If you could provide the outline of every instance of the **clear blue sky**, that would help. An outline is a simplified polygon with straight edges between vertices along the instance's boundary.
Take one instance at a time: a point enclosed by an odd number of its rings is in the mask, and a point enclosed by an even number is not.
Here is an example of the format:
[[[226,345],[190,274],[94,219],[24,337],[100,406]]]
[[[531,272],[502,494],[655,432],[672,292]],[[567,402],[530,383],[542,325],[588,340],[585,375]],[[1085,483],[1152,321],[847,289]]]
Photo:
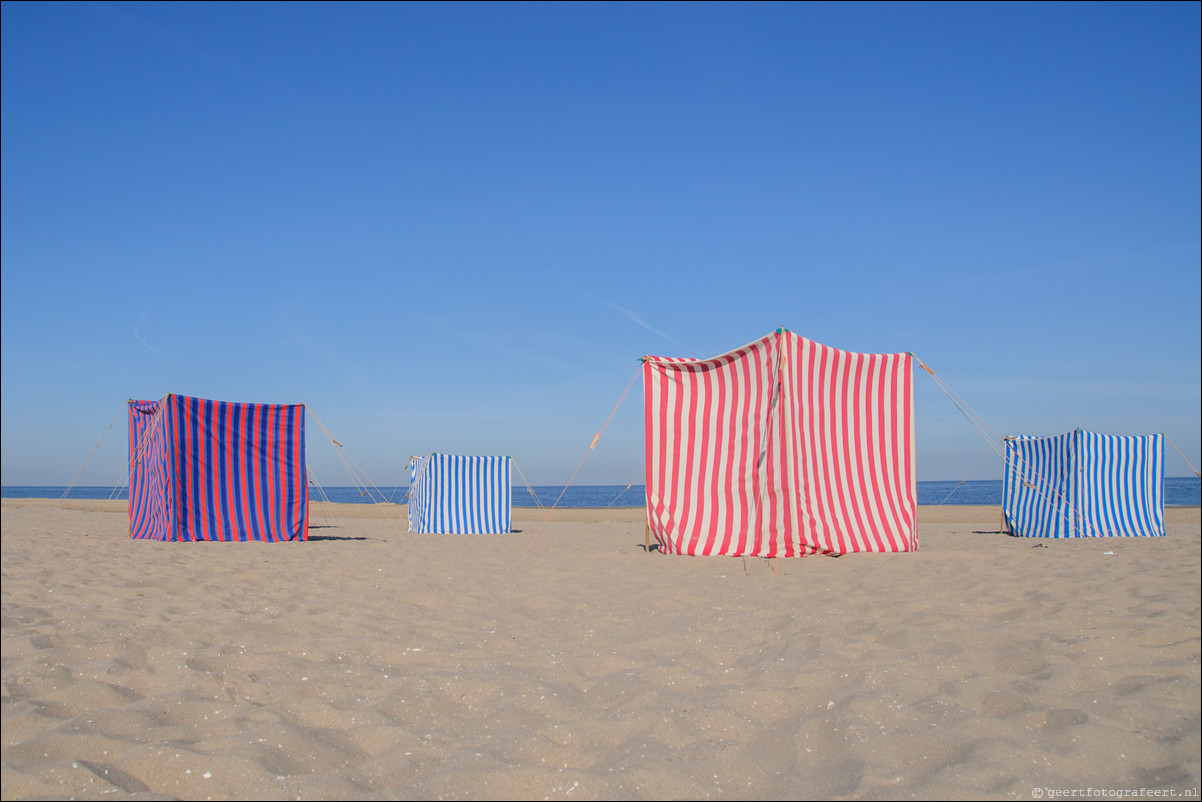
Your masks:
[[[78,481],[89,486],[124,482],[125,400],[177,393],[231,401],[305,403],[376,485],[403,484],[408,456],[433,452],[511,455],[532,484],[566,482],[636,371],[641,354],[712,357],[782,327],[843,350],[916,353],[1000,434],[1054,435],[1079,428],[1114,434],[1165,433],[1199,466],[1202,400],[1200,3],[753,4],[301,4],[4,3],[2,26],[2,484],[68,484],[117,413],[122,413]],[[915,373],[919,479],[998,478],[1001,461],[928,375]],[[623,484],[642,480],[642,385],[636,383],[575,481]],[[351,484],[313,417],[308,420],[310,467],[323,485]],[[1187,462],[1169,446],[1167,475],[1189,475]]]

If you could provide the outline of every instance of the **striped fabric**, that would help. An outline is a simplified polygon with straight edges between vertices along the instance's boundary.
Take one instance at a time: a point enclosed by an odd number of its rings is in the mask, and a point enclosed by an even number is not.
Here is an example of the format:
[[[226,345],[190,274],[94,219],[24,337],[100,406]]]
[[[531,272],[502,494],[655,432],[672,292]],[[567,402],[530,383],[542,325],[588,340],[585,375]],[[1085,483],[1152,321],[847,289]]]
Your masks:
[[[264,541],[307,540],[308,523],[308,490],[305,458],[304,405],[226,403],[172,394],[159,401],[129,401],[130,534],[132,538],[171,541]]]
[[[432,454],[426,457],[413,457],[410,461],[410,483],[408,509],[409,530],[416,533],[479,534],[509,533],[511,529],[511,459],[506,456],[467,456],[443,454]]]
[[[866,551],[891,552],[916,550],[916,492],[911,355],[906,353],[873,355],[841,351],[783,330],[713,359],[689,360],[647,356],[643,358],[648,526],[663,553],[701,555],[798,556]]]
[[[1112,436],[1078,430],[1068,434],[1042,438],[1025,436],[1006,439],[1003,487],[1003,510],[1012,533],[1018,536],[1050,538],[1164,536],[1163,493],[1164,435]]]

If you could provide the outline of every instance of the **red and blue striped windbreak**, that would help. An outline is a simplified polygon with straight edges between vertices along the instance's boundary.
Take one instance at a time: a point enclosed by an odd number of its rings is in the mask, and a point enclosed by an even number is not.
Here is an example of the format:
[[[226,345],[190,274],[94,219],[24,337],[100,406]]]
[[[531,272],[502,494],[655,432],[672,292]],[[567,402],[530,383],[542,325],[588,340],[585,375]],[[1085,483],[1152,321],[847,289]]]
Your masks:
[[[304,406],[221,402],[171,394],[159,401],[129,401],[130,532],[132,538],[171,541],[266,541],[307,540],[308,516],[308,493],[305,455]]]
[[[1002,508],[1012,533],[1018,536],[1059,538],[1125,536],[1164,536],[1163,513],[1163,435],[1129,436],[1104,435],[1080,430],[1052,437],[1006,437]]]

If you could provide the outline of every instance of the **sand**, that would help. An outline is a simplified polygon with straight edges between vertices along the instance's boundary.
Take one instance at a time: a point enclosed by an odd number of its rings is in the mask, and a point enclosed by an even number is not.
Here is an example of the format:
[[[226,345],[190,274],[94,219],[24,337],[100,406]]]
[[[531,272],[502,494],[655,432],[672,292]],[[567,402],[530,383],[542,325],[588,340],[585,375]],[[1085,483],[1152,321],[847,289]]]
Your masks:
[[[1065,542],[1016,539],[999,534],[997,507],[922,508],[919,552],[780,560],[680,557],[644,552],[643,510],[559,510],[545,526],[536,511],[516,511],[513,535],[419,536],[408,534],[403,507],[314,505],[310,542],[295,544],[166,544],[130,540],[124,504],[3,500],[3,593],[2,798],[361,799],[1020,799],[1071,793],[1103,799],[1123,792],[1197,798],[1200,773],[1200,517],[1198,508],[1170,508],[1167,538]]]

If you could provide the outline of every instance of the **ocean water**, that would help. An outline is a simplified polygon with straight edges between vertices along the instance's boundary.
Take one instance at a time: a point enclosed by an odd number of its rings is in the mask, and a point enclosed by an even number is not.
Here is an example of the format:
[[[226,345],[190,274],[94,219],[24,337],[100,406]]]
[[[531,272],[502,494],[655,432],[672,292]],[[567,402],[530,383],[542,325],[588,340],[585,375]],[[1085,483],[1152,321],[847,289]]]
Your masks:
[[[531,488],[514,485],[512,502],[515,507],[555,506],[573,508],[639,507],[645,504],[645,488],[641,485],[591,485],[573,486],[566,489],[562,486],[535,486]],[[1001,505],[1002,480],[978,480],[965,482],[943,481],[918,481],[917,486],[919,505]],[[407,487],[382,487],[365,491],[352,487],[328,487],[311,491],[311,501],[327,500],[340,503],[406,502]],[[1202,480],[1197,477],[1171,477],[1164,480],[1165,506],[1202,506]],[[0,498],[62,498],[67,487],[38,487],[0,486]],[[125,487],[72,487],[67,497],[74,499],[126,499]]]

